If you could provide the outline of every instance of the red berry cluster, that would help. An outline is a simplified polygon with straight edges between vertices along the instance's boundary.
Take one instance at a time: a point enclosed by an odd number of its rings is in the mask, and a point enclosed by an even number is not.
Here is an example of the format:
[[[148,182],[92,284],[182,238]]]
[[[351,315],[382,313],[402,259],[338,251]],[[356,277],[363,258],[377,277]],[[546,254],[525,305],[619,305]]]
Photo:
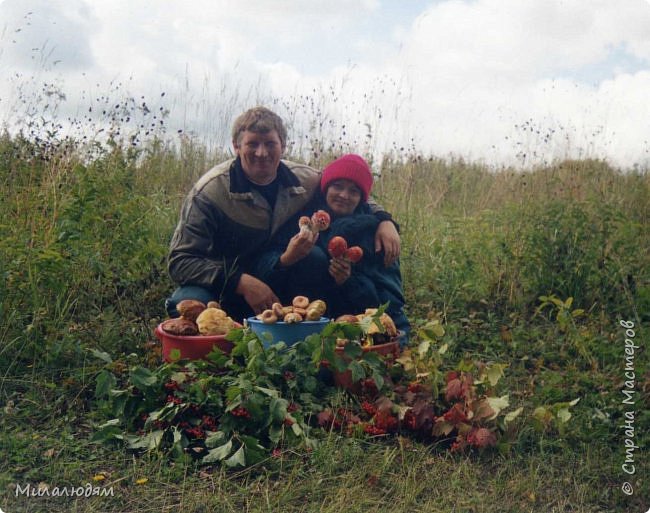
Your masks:
[[[233,416],[241,418],[250,419],[251,417],[250,412],[244,407],[237,407],[230,411],[230,412]]]
[[[217,421],[215,417],[207,415],[203,415],[202,417],[202,421],[201,426],[202,428],[208,431],[217,431],[218,429]]]
[[[376,384],[373,378],[365,378],[360,381],[362,395],[369,397],[375,397],[378,393],[378,389]]]
[[[376,427],[383,430],[388,433],[397,431],[399,424],[397,417],[389,412],[383,411],[378,411],[373,418],[373,422]]]
[[[408,392],[414,393],[418,393],[422,390],[422,386],[421,384],[417,382],[412,382],[414,383],[410,383],[407,388],[408,390]]]
[[[205,434],[204,430],[199,427],[193,427],[185,429],[185,431],[186,435],[191,438],[198,439],[204,439],[206,435]]]
[[[172,392],[180,389],[180,387],[179,383],[173,380],[167,381],[164,385],[165,390]]]
[[[383,429],[378,427],[371,424],[365,424],[363,428],[364,432],[370,435],[374,436],[385,435],[386,433],[387,432]]]
[[[371,417],[373,416],[377,413],[377,409],[375,405],[367,400],[366,400],[361,403],[361,408],[365,413]]]

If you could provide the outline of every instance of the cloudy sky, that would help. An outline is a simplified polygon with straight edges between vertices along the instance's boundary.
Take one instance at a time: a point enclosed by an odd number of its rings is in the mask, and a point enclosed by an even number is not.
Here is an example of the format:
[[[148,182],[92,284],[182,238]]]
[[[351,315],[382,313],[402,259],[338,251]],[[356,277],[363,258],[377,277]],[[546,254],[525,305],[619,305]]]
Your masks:
[[[169,135],[182,131],[215,145],[228,145],[228,130],[234,115],[255,104],[266,103],[288,120],[294,147],[303,150],[319,139],[327,144],[345,144],[347,150],[376,155],[390,151],[454,157],[496,165],[539,164],[569,157],[602,158],[623,169],[650,164],[650,0],[327,0],[0,0],[0,124],[27,123],[45,114],[94,129],[111,117],[163,124]]]

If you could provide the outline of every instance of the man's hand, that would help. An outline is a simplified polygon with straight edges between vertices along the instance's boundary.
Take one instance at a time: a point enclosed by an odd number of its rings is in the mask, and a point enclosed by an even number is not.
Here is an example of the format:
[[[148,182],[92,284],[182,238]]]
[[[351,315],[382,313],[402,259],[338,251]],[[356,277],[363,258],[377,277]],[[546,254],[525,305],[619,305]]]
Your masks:
[[[243,297],[244,299],[253,310],[255,314],[261,313],[263,310],[270,309],[273,303],[280,302],[278,298],[269,286],[265,283],[251,275],[247,274],[242,274],[238,285],[235,292]]]
[[[384,265],[387,267],[391,265],[396,261],[400,254],[400,237],[395,226],[392,221],[385,220],[379,223],[375,236],[375,252],[379,252],[383,249],[385,254],[384,261]]]
[[[285,251],[280,258],[280,264],[285,267],[291,266],[306,257],[312,249],[318,239],[318,233],[314,233],[309,230],[300,230],[296,235],[292,237]]]
[[[341,285],[350,278],[351,274],[351,263],[347,260],[343,258],[334,258],[330,261],[330,265],[328,269],[329,273],[334,279],[337,285]]]

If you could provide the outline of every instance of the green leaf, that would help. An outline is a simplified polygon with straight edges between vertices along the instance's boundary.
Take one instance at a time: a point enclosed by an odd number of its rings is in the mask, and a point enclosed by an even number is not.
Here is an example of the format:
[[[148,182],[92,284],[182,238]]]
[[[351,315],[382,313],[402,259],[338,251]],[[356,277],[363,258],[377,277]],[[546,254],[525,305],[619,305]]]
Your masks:
[[[128,447],[131,449],[141,449],[152,450],[157,448],[160,446],[164,432],[163,430],[157,430],[148,433],[142,436],[128,436],[127,439]]]
[[[227,387],[225,394],[227,403],[233,403],[237,402],[240,398],[241,392],[241,388],[237,386],[232,386],[228,388]]]
[[[378,390],[381,390],[384,384],[384,379],[381,373],[375,370],[372,374],[372,377],[375,382],[376,386]]]
[[[538,406],[533,412],[533,418],[540,422],[543,426],[547,426],[551,423],[553,419],[553,415],[547,408],[543,406]]]
[[[108,396],[111,389],[115,387],[116,383],[116,379],[114,375],[110,372],[106,370],[102,370],[98,375],[96,379],[95,396],[97,398],[102,398]]]
[[[353,359],[359,357],[363,354],[363,350],[362,350],[360,345],[356,343],[348,343],[344,348],[343,352],[348,358]]]
[[[91,439],[92,442],[106,442],[112,440],[119,440],[123,439],[123,435],[122,430],[119,426],[120,426],[120,419],[111,419],[98,427],[98,429],[93,435]]]
[[[357,382],[365,377],[365,372],[361,364],[357,361],[352,361],[349,365],[349,369],[351,373],[352,382]]]
[[[302,427],[296,422],[294,422],[291,426],[292,431],[295,435],[299,437],[303,435],[304,432],[303,431]]]
[[[318,386],[318,381],[315,377],[311,376],[309,376],[304,379],[303,386],[304,390],[308,392],[314,392],[317,390]]]
[[[185,382],[188,378],[188,372],[182,372],[178,371],[180,372],[173,372],[170,377],[170,380],[174,381],[180,384]]]
[[[175,426],[173,426],[172,429],[172,444],[175,445],[180,442],[182,438],[182,434],[180,430]]]
[[[233,444],[232,440],[230,440],[222,445],[210,450],[202,460],[202,462],[207,463],[211,463],[223,460],[229,456],[231,452]]]
[[[130,378],[133,385],[142,390],[146,388],[150,387],[156,384],[158,379],[156,375],[152,374],[147,368],[141,367],[136,367],[130,374]]]
[[[424,339],[418,346],[417,350],[418,354],[421,358],[425,357],[429,350],[430,346],[430,340],[429,340]]]
[[[495,363],[490,365],[487,369],[487,377],[489,382],[491,386],[496,386],[500,378],[504,376],[504,370],[507,366],[507,364],[499,364]]]
[[[559,422],[563,424],[569,421],[572,416],[572,415],[568,408],[563,408],[558,411],[556,415]]]
[[[109,364],[113,362],[112,357],[106,352],[100,351],[96,349],[92,348],[88,349],[92,355],[105,362]]]
[[[179,412],[182,408],[182,404],[176,404],[169,402],[171,403],[166,403],[163,407],[149,414],[146,421],[144,425],[145,429],[152,425],[153,422],[158,420],[162,421],[167,420],[172,420]]]
[[[496,418],[500,412],[502,410],[508,407],[509,405],[508,395],[505,395],[501,397],[490,397],[486,398],[486,400],[495,413],[491,418]]]
[[[272,397],[276,398],[279,396],[279,392],[277,390],[263,387],[259,386],[256,386],[255,389],[270,397]]]
[[[511,412],[510,412],[504,416],[504,424],[507,424],[506,425],[511,422],[522,413],[523,409],[523,407],[519,407],[519,408]]]
[[[213,448],[221,444],[225,439],[225,434],[221,431],[216,431],[207,436],[205,440],[205,445],[209,448]]]
[[[266,450],[259,442],[256,438],[249,436],[241,436],[244,443],[245,460],[247,465],[252,465],[264,459],[266,455]]]
[[[243,466],[242,467],[246,466],[245,447],[243,443],[238,450],[229,458],[225,460],[225,464],[229,467]]]
[[[287,415],[287,410],[288,402],[287,400],[275,397],[272,397],[270,401],[269,407],[270,411],[270,415],[273,421],[280,423],[284,421],[284,420]]]
[[[283,428],[281,425],[273,425],[269,427],[268,433],[269,439],[272,443],[272,444],[277,445],[281,439],[282,438]]]
[[[176,362],[176,361],[180,360],[181,356],[181,352],[179,348],[174,348],[169,351],[169,353],[168,357],[170,361]]]

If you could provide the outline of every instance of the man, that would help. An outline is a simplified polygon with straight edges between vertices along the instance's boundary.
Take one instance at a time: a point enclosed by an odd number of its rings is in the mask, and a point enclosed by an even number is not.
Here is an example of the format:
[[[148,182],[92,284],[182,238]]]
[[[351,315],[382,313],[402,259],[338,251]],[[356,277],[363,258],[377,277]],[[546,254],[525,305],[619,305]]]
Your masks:
[[[255,107],[238,116],[233,126],[232,139],[236,158],[215,166],[199,179],[184,201],[179,222],[172,238],[168,262],[170,276],[180,286],[167,301],[167,310],[172,317],[177,315],[175,306],[181,299],[218,300],[233,318],[240,320],[254,313],[259,313],[279,300],[276,294],[266,283],[255,277],[252,270],[258,253],[276,231],[306,205],[320,186],[320,172],[308,166],[281,159],[286,146],[287,133],[282,119],[267,108]],[[400,240],[397,231],[388,214],[375,207],[376,214],[381,220],[375,236],[375,251],[384,250],[387,265],[399,256]],[[300,250],[307,252],[313,247],[315,234],[303,233],[292,242]]]

